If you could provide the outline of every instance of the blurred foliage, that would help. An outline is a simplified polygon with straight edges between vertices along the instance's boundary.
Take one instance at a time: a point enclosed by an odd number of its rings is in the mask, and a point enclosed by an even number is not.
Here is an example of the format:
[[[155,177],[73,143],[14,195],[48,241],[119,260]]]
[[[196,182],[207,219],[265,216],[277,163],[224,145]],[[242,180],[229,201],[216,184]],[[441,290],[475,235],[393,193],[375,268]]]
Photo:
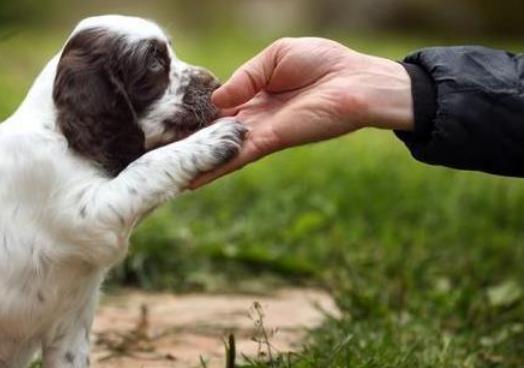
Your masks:
[[[45,1],[39,2],[34,1],[30,0],[20,0],[16,1],[8,0],[0,0],[0,23],[2,26],[11,25],[17,23],[21,23],[29,21],[37,16],[45,7]]]
[[[312,22],[316,29],[321,31],[327,28],[335,27],[356,30],[406,31],[413,32],[438,34],[449,37],[459,33],[464,36],[487,35],[503,38],[524,34],[524,29],[521,25],[524,8],[524,2],[520,0],[511,0],[500,2],[489,0],[444,0],[440,1],[426,0],[356,0],[351,1],[335,0],[316,1],[312,0],[314,16]]]
[[[96,14],[117,12],[151,17],[170,23],[180,24],[194,32],[212,32],[216,29],[224,27],[242,29],[255,35],[262,34],[266,36],[277,33],[290,34],[316,32],[339,29],[355,31],[396,31],[438,34],[442,36],[452,37],[457,35],[470,36],[486,35],[504,38],[524,35],[524,29],[521,25],[524,6],[523,0],[508,0],[501,2],[489,0],[443,0],[438,2],[431,0],[254,0],[202,0],[198,1],[176,0],[151,0],[147,2],[136,0],[95,0],[87,2],[79,0],[62,1],[58,0],[20,0],[15,2],[10,0],[0,0],[0,27],[13,26],[70,24],[85,16]]]
[[[214,291],[239,288],[253,292],[260,291],[251,281],[272,275],[292,283],[313,282],[332,290],[345,314],[341,321],[333,321],[313,336],[314,341],[298,360],[303,367],[520,367],[524,362],[524,270],[521,266],[524,261],[524,188],[521,181],[427,167],[415,163],[389,133],[367,132],[329,143],[299,149],[279,154],[205,189],[169,204],[144,223],[133,238],[133,248],[122,269],[113,274],[113,281],[133,282],[146,287],[188,288]]]

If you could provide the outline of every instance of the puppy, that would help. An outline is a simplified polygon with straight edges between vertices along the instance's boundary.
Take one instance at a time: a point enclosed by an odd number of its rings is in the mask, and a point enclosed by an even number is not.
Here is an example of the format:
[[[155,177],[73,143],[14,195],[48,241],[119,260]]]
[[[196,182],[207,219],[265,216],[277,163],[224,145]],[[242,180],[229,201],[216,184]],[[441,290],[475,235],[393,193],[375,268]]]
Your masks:
[[[89,336],[100,286],[107,271],[126,255],[130,233],[137,223],[154,208],[183,191],[194,177],[225,162],[239,151],[245,130],[241,124],[227,118],[209,125],[218,115],[209,102],[210,93],[219,85],[214,77],[204,70],[187,64],[176,58],[169,39],[156,24],[139,18],[116,16],[103,16],[85,19],[76,28],[60,53],[51,60],[36,80],[25,100],[15,113],[0,126],[0,285],[0,368],[25,367],[40,348],[44,367],[89,367]]]

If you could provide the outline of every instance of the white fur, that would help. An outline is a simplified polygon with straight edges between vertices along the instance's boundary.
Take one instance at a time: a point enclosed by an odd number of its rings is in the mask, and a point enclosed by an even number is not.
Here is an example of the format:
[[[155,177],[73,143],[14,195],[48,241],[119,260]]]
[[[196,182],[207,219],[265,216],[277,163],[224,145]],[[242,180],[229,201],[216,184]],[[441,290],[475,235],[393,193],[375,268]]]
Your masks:
[[[155,38],[168,42],[168,39],[159,26],[155,23],[142,18],[118,15],[104,15],[101,16],[86,18],[79,23],[71,35],[72,36],[83,30],[91,28],[103,28],[109,31],[125,34],[132,42],[140,39]]]
[[[130,165],[115,178],[109,178],[97,166],[73,153],[55,123],[55,108],[51,96],[58,59],[57,55],[48,64],[36,80],[27,97],[16,113],[0,126],[0,278],[0,368],[17,368],[26,366],[37,350],[41,349],[45,368],[85,367],[89,365],[89,335],[100,285],[108,269],[125,256],[131,231],[139,220],[157,206],[180,193],[199,172],[209,170],[222,162],[225,151],[238,150],[243,129],[238,123],[226,119],[200,131],[184,140],[150,151]],[[167,41],[159,27],[150,22],[137,18],[107,16],[85,19],[75,31],[94,26],[128,35],[133,40],[152,37]],[[167,111],[166,104],[172,105],[180,97],[171,87],[146,117],[140,122],[149,144],[164,139],[156,128]],[[172,52],[173,64],[172,83],[179,82],[180,71],[189,66],[177,60]]]

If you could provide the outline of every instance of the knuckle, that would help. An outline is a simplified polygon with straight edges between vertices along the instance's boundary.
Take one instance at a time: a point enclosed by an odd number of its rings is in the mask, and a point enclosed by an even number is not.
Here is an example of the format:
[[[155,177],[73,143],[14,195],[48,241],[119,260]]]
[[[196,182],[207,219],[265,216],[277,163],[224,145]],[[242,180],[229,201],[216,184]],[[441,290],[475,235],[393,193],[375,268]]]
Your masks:
[[[274,44],[276,46],[286,46],[294,42],[296,39],[292,37],[282,37],[275,41]]]

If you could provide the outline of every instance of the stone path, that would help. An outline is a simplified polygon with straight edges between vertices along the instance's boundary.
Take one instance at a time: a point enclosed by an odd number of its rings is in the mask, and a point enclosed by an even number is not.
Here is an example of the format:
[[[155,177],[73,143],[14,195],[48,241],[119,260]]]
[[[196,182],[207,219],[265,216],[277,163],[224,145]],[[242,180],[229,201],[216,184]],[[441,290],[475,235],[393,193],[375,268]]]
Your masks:
[[[224,368],[226,363],[224,342],[231,333],[235,335],[237,360],[244,355],[255,358],[261,354],[268,354],[268,340],[271,347],[270,353],[289,352],[298,349],[307,329],[318,327],[328,314],[336,317],[339,313],[332,298],[325,292],[313,289],[285,289],[277,291],[270,296],[236,295],[212,295],[192,294],[188,295],[150,294],[138,291],[126,290],[117,295],[105,298],[98,310],[93,329],[93,349],[92,360],[94,368],[189,368],[193,367]]]

